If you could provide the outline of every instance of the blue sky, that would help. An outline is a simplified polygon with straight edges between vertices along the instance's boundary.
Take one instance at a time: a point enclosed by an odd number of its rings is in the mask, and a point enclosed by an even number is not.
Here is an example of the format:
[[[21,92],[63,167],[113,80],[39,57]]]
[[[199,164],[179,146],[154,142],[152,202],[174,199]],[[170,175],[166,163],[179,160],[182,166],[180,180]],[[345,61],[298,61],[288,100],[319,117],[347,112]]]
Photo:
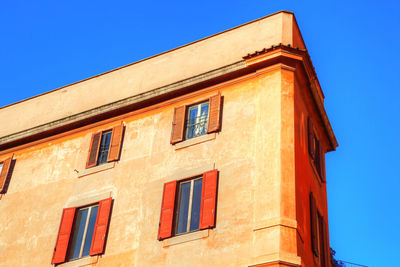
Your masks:
[[[317,1],[313,2],[295,1],[148,1],[41,1],[2,0],[0,11],[0,107],[165,51],[258,18],[283,9],[294,11],[326,98],[325,106],[339,143],[337,151],[328,153],[326,157],[330,234],[331,247],[337,251],[338,258],[371,266],[396,266],[400,236],[399,194],[400,178],[396,154],[400,149],[400,103],[400,72],[398,68],[400,57],[397,48],[400,43],[400,3],[395,1]]]

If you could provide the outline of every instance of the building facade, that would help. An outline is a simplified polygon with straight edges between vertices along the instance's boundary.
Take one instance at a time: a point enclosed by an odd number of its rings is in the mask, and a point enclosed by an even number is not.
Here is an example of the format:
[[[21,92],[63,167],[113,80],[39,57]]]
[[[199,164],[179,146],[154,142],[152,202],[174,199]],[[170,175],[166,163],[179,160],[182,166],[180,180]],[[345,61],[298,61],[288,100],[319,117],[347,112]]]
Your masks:
[[[329,238],[324,155],[338,146],[324,108],[324,97],[293,13],[282,11],[232,29],[103,74],[0,108],[0,188],[0,266],[244,266],[329,266]]]

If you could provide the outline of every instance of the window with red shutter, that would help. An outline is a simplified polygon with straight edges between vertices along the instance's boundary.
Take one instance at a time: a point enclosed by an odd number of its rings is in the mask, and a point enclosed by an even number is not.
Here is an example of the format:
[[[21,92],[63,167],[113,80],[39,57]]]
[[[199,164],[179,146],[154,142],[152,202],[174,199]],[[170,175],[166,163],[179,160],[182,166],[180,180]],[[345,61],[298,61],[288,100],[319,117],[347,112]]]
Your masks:
[[[217,182],[218,170],[213,170],[204,173],[201,175],[192,177],[177,181],[174,181],[164,184],[164,189],[161,212],[158,239],[161,240],[173,236],[204,229],[215,227],[216,198],[217,190]]]
[[[324,154],[322,146],[315,133],[314,127],[311,119],[309,116],[308,121],[308,148],[311,161],[321,181],[324,182],[326,181],[325,177],[324,160]]]
[[[221,126],[221,106],[222,108],[221,94],[217,94],[204,101],[188,106],[185,105],[175,108],[172,126],[171,140],[171,144],[175,144],[179,142],[215,132],[219,131]]]
[[[318,234],[318,223],[317,212],[316,201],[314,197],[312,192],[310,192],[310,219],[311,239],[311,245],[314,255],[318,256],[319,254]]]
[[[119,160],[122,143],[123,134],[124,130],[124,126],[122,124],[114,127],[112,129],[99,132],[93,134],[91,140],[86,167],[88,168],[100,165],[105,163]]]
[[[85,206],[68,208],[64,209],[62,217],[57,240],[55,250],[53,256],[52,264],[60,263],[103,253],[112,205],[112,198],[108,198],[100,201],[101,202]]]
[[[3,161],[0,161],[0,193],[4,193],[5,192],[7,183],[11,173],[10,174],[11,169],[12,157],[8,158]]]

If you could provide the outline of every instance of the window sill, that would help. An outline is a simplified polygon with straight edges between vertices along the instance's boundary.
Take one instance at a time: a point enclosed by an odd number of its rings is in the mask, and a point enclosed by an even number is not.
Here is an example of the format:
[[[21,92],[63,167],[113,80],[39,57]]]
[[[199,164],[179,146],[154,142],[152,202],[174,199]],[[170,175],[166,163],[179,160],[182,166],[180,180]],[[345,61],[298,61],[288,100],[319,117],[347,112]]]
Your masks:
[[[115,164],[115,161],[107,163],[106,163],[93,167],[86,169],[81,170],[78,174],[78,178],[80,178],[87,175],[114,168]]]
[[[210,133],[212,134],[208,134],[193,138],[180,142],[174,145],[175,149],[176,150],[191,146],[197,144],[212,140],[214,140],[216,137],[216,133]]]
[[[162,246],[164,247],[168,247],[174,245],[183,243],[187,242],[204,238],[209,236],[209,229],[205,229],[205,230],[198,231],[177,236],[166,239],[162,241]]]
[[[79,267],[88,265],[95,264],[98,262],[98,257],[100,256],[88,256],[86,257],[68,262],[63,263],[56,266],[65,267]]]

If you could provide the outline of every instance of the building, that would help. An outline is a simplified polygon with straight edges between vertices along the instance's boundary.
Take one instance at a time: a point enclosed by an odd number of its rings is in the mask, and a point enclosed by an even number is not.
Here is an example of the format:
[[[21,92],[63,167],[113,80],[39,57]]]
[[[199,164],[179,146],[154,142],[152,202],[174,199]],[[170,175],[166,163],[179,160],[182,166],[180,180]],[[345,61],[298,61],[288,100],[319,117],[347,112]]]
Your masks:
[[[337,143],[324,108],[324,97],[293,13],[282,11],[121,68],[0,108],[0,184],[2,192],[0,202],[0,266],[225,266],[329,266],[329,244],[327,202],[324,154],[336,149]]]

